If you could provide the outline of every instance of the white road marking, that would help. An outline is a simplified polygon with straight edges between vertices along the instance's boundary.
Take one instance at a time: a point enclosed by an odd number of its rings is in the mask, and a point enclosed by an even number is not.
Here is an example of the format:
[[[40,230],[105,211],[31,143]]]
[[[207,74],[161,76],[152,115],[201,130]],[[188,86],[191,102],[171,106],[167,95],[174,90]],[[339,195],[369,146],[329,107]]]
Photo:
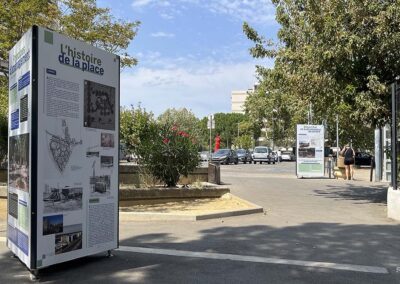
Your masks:
[[[387,269],[383,267],[371,266],[358,265],[323,262],[319,262],[295,260],[262,257],[217,253],[199,252],[164,249],[147,248],[139,247],[120,246],[117,250],[127,252],[131,252],[147,254],[153,254],[175,256],[211,259],[226,260],[273,264],[293,265],[306,267],[321,268],[341,270],[349,271],[362,272],[381,274],[387,274],[389,273]]]

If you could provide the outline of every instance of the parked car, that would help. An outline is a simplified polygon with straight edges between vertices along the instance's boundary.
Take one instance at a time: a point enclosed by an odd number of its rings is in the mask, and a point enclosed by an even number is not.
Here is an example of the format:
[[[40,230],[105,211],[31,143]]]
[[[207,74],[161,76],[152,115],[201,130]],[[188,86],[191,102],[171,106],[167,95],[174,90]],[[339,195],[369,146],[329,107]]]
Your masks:
[[[203,152],[199,152],[199,156],[201,161],[208,161],[209,159],[210,153],[207,151],[201,151]]]
[[[295,161],[296,159],[295,155],[290,151],[282,151],[281,156],[281,160],[284,161]]]
[[[369,166],[371,165],[371,161],[373,157],[373,156],[367,153],[363,152],[356,152],[355,155],[355,165],[360,166]]]
[[[221,164],[229,164],[231,163],[238,164],[239,160],[238,161],[238,157],[235,151],[230,149],[220,149],[212,155],[212,162],[215,162]]]
[[[236,151],[238,158],[239,162],[241,162],[245,164],[247,163],[251,163],[252,159],[251,154],[249,150],[241,149],[237,149]]]
[[[275,160],[273,155],[272,152],[271,148],[263,146],[259,146],[254,148],[253,157],[253,161],[255,165],[258,161],[261,165],[263,162],[267,162],[268,164],[272,163],[275,164]]]

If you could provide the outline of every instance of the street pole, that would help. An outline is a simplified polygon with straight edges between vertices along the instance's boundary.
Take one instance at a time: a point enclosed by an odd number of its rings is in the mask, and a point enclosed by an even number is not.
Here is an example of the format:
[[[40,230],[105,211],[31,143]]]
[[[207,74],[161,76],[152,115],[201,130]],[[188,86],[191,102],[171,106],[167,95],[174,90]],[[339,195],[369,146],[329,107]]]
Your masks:
[[[336,140],[337,144],[336,155],[336,166],[337,166],[339,151],[339,126],[338,115],[336,115]]]
[[[212,127],[213,119],[213,115],[210,115],[209,118],[209,130],[210,128],[209,137],[209,153],[210,153],[209,157],[209,161],[211,160],[212,150]]]

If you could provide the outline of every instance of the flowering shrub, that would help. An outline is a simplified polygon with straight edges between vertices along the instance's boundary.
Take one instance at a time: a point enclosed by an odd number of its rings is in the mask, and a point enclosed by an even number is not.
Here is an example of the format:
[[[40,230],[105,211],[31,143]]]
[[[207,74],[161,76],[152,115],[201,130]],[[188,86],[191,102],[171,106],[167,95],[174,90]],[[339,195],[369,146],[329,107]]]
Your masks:
[[[140,163],[146,167],[153,176],[163,182],[169,187],[175,187],[181,175],[187,177],[189,173],[193,171],[199,164],[198,148],[197,143],[187,132],[179,130],[178,125],[162,124],[153,122],[153,126],[148,129],[153,129],[153,131],[149,131],[146,139],[142,139],[141,144],[138,148],[138,153]]]

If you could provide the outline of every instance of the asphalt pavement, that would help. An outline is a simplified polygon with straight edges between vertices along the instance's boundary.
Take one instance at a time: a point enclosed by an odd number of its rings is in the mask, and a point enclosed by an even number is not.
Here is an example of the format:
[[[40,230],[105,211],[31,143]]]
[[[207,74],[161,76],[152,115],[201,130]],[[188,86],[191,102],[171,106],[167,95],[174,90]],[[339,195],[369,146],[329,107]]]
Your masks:
[[[114,252],[114,257],[108,258],[104,255],[98,255],[47,268],[41,271],[41,282],[50,283],[232,283],[400,283],[400,223],[386,218],[386,184],[369,182],[364,180],[347,181],[324,178],[318,179],[296,179],[294,163],[287,162],[274,165],[262,164],[221,166],[222,181],[229,186],[233,194],[264,207],[264,213],[251,215],[200,221],[164,221],[126,222],[120,223],[120,249]],[[0,238],[0,283],[29,283],[26,270],[10,253]]]

